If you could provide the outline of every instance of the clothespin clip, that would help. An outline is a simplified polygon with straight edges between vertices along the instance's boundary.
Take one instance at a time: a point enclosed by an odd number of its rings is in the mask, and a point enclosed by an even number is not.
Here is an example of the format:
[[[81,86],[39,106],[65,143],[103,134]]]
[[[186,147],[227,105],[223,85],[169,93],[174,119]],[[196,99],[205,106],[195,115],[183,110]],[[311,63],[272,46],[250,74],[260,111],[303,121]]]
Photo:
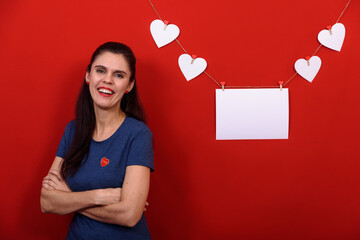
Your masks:
[[[167,25],[168,27],[169,21],[168,20],[164,20],[164,25],[165,23],[164,30],[166,30]]]
[[[305,58],[307,62],[308,67],[309,65],[310,67],[310,62],[309,61],[311,57],[309,56],[308,56]]]
[[[331,31],[332,26],[330,25],[328,25],[327,28],[329,31],[331,36],[332,34],[332,29]]]
[[[220,82],[222,89],[223,92],[224,90],[224,88],[226,83],[224,82]]]
[[[280,87],[280,91],[282,91],[282,89],[284,82],[282,81],[277,82],[279,83]]]
[[[191,63],[192,65],[194,61],[197,57],[197,55],[191,55],[192,58]]]

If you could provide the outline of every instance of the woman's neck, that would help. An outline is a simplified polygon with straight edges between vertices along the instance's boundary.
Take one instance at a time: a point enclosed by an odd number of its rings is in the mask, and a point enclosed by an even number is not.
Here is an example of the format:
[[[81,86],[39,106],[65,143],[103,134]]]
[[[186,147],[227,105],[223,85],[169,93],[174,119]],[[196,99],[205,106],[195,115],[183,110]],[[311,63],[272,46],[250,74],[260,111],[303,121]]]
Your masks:
[[[102,141],[108,138],[115,133],[115,132],[120,126],[123,122],[126,116],[124,112],[120,110],[107,110],[103,109],[95,108],[95,114],[96,122],[94,131],[93,135],[93,139],[97,141]]]

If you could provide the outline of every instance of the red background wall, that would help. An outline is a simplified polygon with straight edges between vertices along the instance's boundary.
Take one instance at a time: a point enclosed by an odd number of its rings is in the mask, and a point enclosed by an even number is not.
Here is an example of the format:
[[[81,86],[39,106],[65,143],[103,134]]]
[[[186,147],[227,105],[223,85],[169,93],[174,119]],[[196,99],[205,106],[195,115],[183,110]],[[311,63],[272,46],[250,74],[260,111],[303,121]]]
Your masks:
[[[320,72],[311,84],[298,76],[289,83],[290,95],[290,140],[215,141],[215,84],[204,74],[188,83],[182,75],[176,62],[182,51],[175,42],[158,50],[150,35],[149,24],[157,17],[147,0],[127,1],[106,0],[102,1],[87,0],[69,1],[14,0],[0,1],[1,135],[1,174],[0,239],[64,239],[71,217],[41,214],[39,203],[41,182],[50,166],[66,123],[72,119],[75,101],[92,51],[101,43],[112,40],[126,43],[132,47],[138,58],[138,81],[140,94],[148,116],[148,124],[154,135],[156,169],[151,178],[150,206],[146,214],[153,239],[360,239],[359,149],[360,119],[359,94],[360,80],[358,56],[360,52],[360,2],[353,0],[340,22],[346,26],[345,42],[340,53],[322,47],[318,53],[323,62]],[[208,63],[208,72],[219,81],[226,81],[228,85],[274,85],[280,80],[285,81],[294,74],[293,64],[298,59],[312,54],[318,46],[317,35],[325,26],[334,23],[348,0],[256,1],[207,1],[175,0],[153,1],[162,17],[176,24],[181,28],[179,39],[188,51],[206,59]]]

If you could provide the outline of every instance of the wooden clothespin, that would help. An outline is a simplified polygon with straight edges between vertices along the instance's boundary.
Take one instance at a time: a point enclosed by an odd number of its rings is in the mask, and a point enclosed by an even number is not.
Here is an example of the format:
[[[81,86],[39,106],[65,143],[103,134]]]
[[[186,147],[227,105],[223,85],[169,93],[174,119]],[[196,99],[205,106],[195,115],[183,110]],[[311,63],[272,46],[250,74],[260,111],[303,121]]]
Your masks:
[[[305,58],[307,62],[308,67],[309,65],[310,67],[310,62],[309,61],[311,57],[309,56],[308,56]]]
[[[192,58],[191,63],[192,65],[194,61],[197,57],[197,55],[191,55]]]
[[[164,20],[164,25],[165,23],[164,30],[166,30],[167,25],[168,27],[169,21],[168,20]]]
[[[329,31],[331,36],[332,34],[332,29],[331,31],[332,26],[330,25],[328,25],[327,28]]]
[[[222,89],[222,91],[224,91],[225,85],[227,83],[224,82],[220,82]]]
[[[282,89],[284,82],[282,81],[277,82],[279,83],[280,87],[280,91],[282,91]]]

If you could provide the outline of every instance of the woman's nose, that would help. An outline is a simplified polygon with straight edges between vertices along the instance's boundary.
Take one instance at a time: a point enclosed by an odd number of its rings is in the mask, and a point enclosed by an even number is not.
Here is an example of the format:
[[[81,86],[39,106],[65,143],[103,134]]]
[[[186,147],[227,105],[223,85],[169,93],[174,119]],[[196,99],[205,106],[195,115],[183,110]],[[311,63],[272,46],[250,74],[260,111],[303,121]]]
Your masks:
[[[112,78],[111,74],[106,74],[106,75],[103,80],[104,82],[108,83],[112,83]]]

